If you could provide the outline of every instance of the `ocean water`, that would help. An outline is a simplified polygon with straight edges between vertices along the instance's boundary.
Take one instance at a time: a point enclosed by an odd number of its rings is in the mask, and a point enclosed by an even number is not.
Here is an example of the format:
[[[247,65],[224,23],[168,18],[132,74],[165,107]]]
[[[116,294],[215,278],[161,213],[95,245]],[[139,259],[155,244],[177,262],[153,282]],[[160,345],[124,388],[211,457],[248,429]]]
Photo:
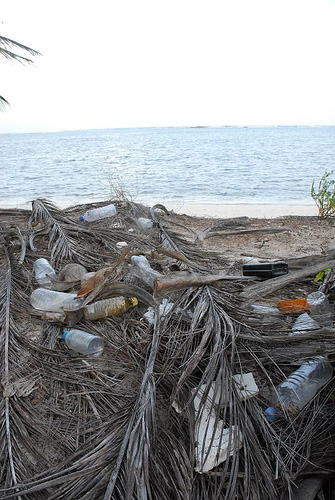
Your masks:
[[[0,206],[9,206],[26,203],[39,197],[46,198],[62,206],[114,198],[120,190],[135,201],[149,204],[160,203],[248,203],[315,204],[309,194],[313,178],[318,182],[324,172],[334,170],[335,146],[335,127],[289,127],[198,127],[113,129],[70,131],[52,133],[0,134]]]

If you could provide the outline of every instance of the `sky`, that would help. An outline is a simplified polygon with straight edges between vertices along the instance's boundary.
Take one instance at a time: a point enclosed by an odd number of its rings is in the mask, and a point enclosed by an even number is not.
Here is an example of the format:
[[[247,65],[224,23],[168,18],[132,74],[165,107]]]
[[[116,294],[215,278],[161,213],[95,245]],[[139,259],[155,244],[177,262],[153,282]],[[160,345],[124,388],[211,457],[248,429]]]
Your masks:
[[[335,125],[335,0],[56,0],[1,0],[0,34],[29,46],[41,53],[33,65],[23,65],[0,58],[0,94],[10,102],[10,107],[0,114],[0,132],[31,132],[122,127],[265,125]]]

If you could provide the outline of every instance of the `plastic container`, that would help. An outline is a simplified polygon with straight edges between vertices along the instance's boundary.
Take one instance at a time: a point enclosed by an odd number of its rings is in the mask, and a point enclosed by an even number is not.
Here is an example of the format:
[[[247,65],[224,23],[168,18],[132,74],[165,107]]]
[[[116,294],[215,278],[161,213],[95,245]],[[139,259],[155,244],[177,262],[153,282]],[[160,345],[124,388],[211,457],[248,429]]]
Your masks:
[[[114,204],[112,204],[105,206],[92,209],[85,212],[85,214],[80,216],[80,220],[83,221],[93,222],[99,220],[106,218],[115,216],[116,214],[116,208]]]
[[[331,364],[322,356],[318,356],[313,359],[302,364],[299,369],[292,373],[282,382],[275,388],[271,403],[273,405],[265,410],[265,417],[269,422],[273,422],[285,413],[295,416],[317,393],[332,377],[333,371]]]
[[[289,335],[294,335],[302,333],[304,333],[311,330],[320,329],[320,326],[313,318],[312,319],[308,313],[304,313],[300,315],[299,315],[295,322]]]
[[[333,312],[327,297],[324,293],[320,291],[315,292],[311,293],[307,296],[307,301],[308,309],[310,310],[310,314],[313,319],[322,326],[329,326],[332,324],[333,316]]]
[[[84,307],[84,314],[86,319],[93,320],[99,319],[111,316],[116,316],[126,311],[132,307],[134,307],[139,303],[136,297],[129,298],[121,296],[98,301],[94,303],[88,305]]]
[[[151,219],[143,218],[142,219],[141,217],[137,219],[137,223],[140,228],[143,229],[147,230],[152,228],[153,226],[153,222]]]
[[[132,256],[131,261],[132,265],[131,270],[134,275],[135,276],[149,285],[154,290],[154,279],[163,276],[159,272],[152,269],[146,257],[141,255],[142,256]]]
[[[271,278],[279,276],[288,273],[288,264],[284,262],[277,262],[273,263],[265,263],[243,264],[243,276],[255,276],[263,278]]]
[[[64,332],[62,337],[66,345],[71,349],[84,355],[95,357],[100,356],[104,348],[104,342],[102,338],[98,336],[93,335],[85,331],[80,330],[76,329],[72,329]]]
[[[83,303],[83,298],[78,298],[76,294],[72,293],[68,293],[55,291],[42,288],[38,288],[32,292],[30,299],[31,305],[36,309],[46,311],[61,312],[65,310],[70,310],[77,309],[81,307]]]
[[[300,298],[289,300],[280,300],[277,304],[278,308],[282,311],[284,312],[288,312],[303,311],[307,309],[307,298],[302,297]]]
[[[34,271],[36,280],[41,286],[46,287],[51,287],[52,283],[51,277],[55,279],[56,279],[56,272],[46,258],[38,258],[34,263]]]
[[[277,316],[281,314],[280,310],[276,307],[258,304],[253,304],[252,303],[251,308],[254,312],[258,314],[263,315]]]

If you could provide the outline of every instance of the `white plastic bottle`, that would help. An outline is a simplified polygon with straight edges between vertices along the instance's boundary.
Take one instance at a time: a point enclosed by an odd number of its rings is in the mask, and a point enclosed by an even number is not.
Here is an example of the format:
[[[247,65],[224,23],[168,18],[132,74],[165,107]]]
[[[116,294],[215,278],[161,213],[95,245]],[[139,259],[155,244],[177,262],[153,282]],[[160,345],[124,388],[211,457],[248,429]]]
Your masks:
[[[310,312],[311,317],[316,321],[322,326],[330,326],[332,322],[333,316],[333,312],[327,297],[324,293],[320,291],[316,291],[308,294],[307,299],[307,305]]]
[[[151,229],[153,226],[153,221],[150,219],[141,217],[137,219],[137,223],[139,227],[140,228],[146,230]]]
[[[106,218],[115,216],[116,214],[116,208],[114,204],[112,204],[105,206],[92,209],[85,212],[85,214],[80,216],[80,220],[83,221],[93,222],[99,220]]]
[[[104,348],[104,342],[102,338],[98,336],[93,335],[85,331],[80,330],[76,329],[72,329],[64,332],[62,337],[68,347],[73,350],[85,355],[97,357],[100,356]]]
[[[286,412],[292,416],[296,415],[308,402],[312,400],[319,390],[331,379],[333,372],[332,366],[326,358],[322,356],[318,356],[304,363],[296,371],[291,374],[275,388],[271,403],[273,405],[265,410],[265,417],[269,422],[273,422],[279,418],[282,414]]]
[[[46,311],[61,312],[65,310],[72,310],[77,309],[81,307],[83,303],[83,298],[78,298],[76,294],[72,293],[68,293],[55,291],[42,288],[38,288],[32,292],[30,299],[31,305],[36,309]]]
[[[135,276],[149,285],[154,290],[154,279],[163,276],[157,270],[152,269],[146,257],[142,255],[139,256],[132,256],[131,259],[132,267],[131,265],[131,270],[134,276]]]
[[[55,279],[56,279],[56,272],[46,258],[38,258],[34,263],[34,271],[36,280],[41,286],[45,287],[49,287],[53,284],[52,283],[51,277]]]

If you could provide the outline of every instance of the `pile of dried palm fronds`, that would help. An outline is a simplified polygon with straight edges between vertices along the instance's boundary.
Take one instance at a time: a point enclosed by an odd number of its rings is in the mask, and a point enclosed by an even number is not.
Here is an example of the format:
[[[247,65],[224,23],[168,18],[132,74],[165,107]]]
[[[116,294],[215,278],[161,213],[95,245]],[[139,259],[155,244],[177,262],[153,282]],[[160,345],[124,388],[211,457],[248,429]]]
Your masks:
[[[204,252],[191,227],[181,229],[177,218],[159,205],[151,209],[125,201],[117,202],[117,217],[90,224],[78,222],[84,207],[61,210],[43,200],[35,200],[31,211],[2,211],[0,225],[0,263],[1,379],[2,383],[0,453],[0,498],[88,500],[99,499],[211,500],[216,499],[272,499],[290,495],[297,483],[312,474],[325,481],[333,475],[335,450],[334,387],[333,381],[295,418],[269,425],[263,416],[272,388],[302,360],[318,353],[330,356],[335,353],[332,328],[289,338],[286,320],[265,321],[248,307],[248,299],[271,293],[260,284],[226,272],[227,266],[219,254]],[[34,260],[46,256],[58,271],[67,263],[78,263],[97,273],[92,285],[85,293],[85,303],[116,295],[137,296],[139,305],[122,316],[91,322],[69,315],[66,325],[48,323],[30,306],[29,297],[36,284],[32,271]],[[216,411],[215,428],[237,428],[242,442],[216,468],[204,473],[195,470],[197,444],[194,432],[213,386],[218,388],[209,411]],[[102,336],[105,342],[104,352],[100,358],[86,358],[66,348],[61,338],[64,328],[73,326]],[[162,274],[154,291],[129,273],[131,255],[146,255],[152,266]],[[257,397],[241,400],[232,381],[233,375],[252,371],[260,391]],[[135,224],[138,216],[152,217],[155,227],[145,232]],[[164,297],[174,304],[167,314],[161,315],[159,306]],[[154,325],[142,319],[149,306],[154,308]],[[200,411],[195,412],[194,398],[200,393]],[[127,242],[126,250],[119,251],[119,241]],[[203,449],[200,463],[207,460]],[[294,275],[287,286],[300,276]]]

